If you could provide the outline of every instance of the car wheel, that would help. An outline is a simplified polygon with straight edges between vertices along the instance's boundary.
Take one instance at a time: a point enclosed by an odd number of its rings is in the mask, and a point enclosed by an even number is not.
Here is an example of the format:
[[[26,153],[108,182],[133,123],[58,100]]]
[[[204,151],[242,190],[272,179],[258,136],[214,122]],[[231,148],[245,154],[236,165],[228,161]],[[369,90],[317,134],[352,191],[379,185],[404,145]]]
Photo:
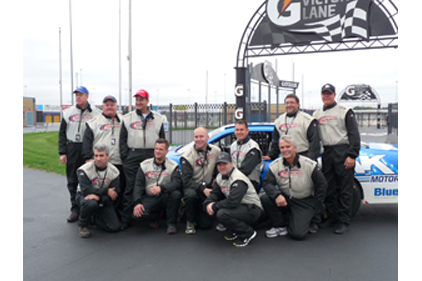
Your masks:
[[[358,181],[355,178],[353,186],[354,190],[353,194],[352,211],[352,217],[356,214],[360,207],[362,200],[362,192],[361,187]]]

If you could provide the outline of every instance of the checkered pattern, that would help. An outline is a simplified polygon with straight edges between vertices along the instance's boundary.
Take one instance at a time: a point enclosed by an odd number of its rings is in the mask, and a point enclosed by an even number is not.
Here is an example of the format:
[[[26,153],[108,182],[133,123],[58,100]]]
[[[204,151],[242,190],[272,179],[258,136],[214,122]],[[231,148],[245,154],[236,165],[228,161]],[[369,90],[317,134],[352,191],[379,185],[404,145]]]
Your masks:
[[[327,41],[331,42],[342,41],[343,38],[352,37],[360,37],[367,40],[369,36],[368,31],[369,24],[367,20],[368,16],[367,12],[369,5],[373,2],[370,0],[356,0],[345,3],[344,8],[344,12],[330,18],[321,21],[304,24],[305,27],[288,29],[284,28],[281,30],[271,23],[267,15],[265,16],[257,28],[250,43],[250,46],[258,46],[271,44],[274,49],[280,44],[290,42],[304,42],[317,40],[322,38]]]
[[[349,37],[360,37],[366,39],[368,38],[368,31],[367,13],[366,11],[369,4],[369,0],[356,0],[346,4],[345,13],[341,16],[338,14],[331,18],[316,22],[304,24],[311,28],[296,29],[292,29],[288,31],[299,33],[315,33],[327,41],[333,42],[334,41],[340,41],[344,38]]]

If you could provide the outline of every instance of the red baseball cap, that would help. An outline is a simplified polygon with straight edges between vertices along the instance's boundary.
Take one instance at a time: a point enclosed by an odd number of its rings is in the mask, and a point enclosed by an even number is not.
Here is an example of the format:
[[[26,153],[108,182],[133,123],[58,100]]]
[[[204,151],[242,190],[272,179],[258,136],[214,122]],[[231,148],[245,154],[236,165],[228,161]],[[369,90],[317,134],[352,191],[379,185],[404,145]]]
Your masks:
[[[149,94],[146,90],[140,89],[140,91],[139,89],[133,97],[139,96],[143,98],[147,98],[145,99],[149,100]]]

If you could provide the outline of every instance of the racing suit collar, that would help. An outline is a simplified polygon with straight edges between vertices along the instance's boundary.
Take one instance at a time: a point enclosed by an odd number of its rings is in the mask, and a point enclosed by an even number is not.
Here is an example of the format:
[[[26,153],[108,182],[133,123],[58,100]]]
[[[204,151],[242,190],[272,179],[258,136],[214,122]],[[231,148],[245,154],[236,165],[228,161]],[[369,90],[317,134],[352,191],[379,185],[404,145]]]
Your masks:
[[[234,165],[227,175],[222,175],[222,179],[224,180],[228,180],[229,179],[231,175],[234,170]]]
[[[237,141],[237,144],[240,145],[246,144],[250,139],[249,135],[247,136],[246,137],[243,141]]]
[[[207,147],[205,151],[203,150],[201,150],[197,149],[195,143],[194,145],[194,149],[199,153],[200,152],[204,152],[211,151],[211,147],[207,144]]]
[[[107,165],[103,168],[99,168],[94,162],[94,164],[96,171],[101,171],[101,172],[107,169]]]
[[[166,157],[162,163],[160,163],[156,162],[156,158],[154,156],[153,164],[158,167],[161,166],[163,171],[164,170],[166,169],[165,165],[166,159]]]
[[[323,109],[323,111],[330,109],[336,106],[337,104],[337,102],[334,102],[334,103],[328,106],[324,106]]]
[[[120,117],[119,119],[118,114],[116,114],[115,117],[118,122],[120,122]],[[103,113],[102,114],[103,116],[108,119],[111,119],[111,117],[106,115]]]
[[[293,117],[297,116],[297,115],[299,111],[300,110],[296,111],[296,112],[291,114],[287,113],[286,112],[287,117]]]
[[[301,166],[299,162],[299,155],[300,154],[296,153],[296,156],[293,162],[293,165],[289,165],[291,164],[286,160],[288,159],[283,158],[283,165],[287,167],[291,167],[298,166],[296,167],[301,168]]]
[[[88,110],[90,112],[92,112],[92,109],[90,104],[89,103],[88,101],[87,104],[84,109],[80,108],[76,103],[76,108],[78,108],[78,109],[83,111]]]
[[[152,111],[149,110],[145,118],[145,120],[150,119],[148,118],[154,119]],[[140,111],[142,110],[136,109],[136,114],[140,116],[143,116],[143,113]]]

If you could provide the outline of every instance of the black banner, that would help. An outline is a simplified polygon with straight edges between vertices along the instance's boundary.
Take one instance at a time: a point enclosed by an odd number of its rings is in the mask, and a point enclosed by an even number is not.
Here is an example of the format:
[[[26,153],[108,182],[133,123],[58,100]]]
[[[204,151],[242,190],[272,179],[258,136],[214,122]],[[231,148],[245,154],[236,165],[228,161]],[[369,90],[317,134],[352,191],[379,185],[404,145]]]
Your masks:
[[[257,28],[253,36],[250,44],[251,46],[266,45],[277,46],[284,43],[301,43],[324,40],[331,42],[336,42],[341,41],[346,38],[356,37],[368,40],[371,36],[394,35],[396,33],[387,16],[372,0],[268,0],[266,4],[266,15]]]

